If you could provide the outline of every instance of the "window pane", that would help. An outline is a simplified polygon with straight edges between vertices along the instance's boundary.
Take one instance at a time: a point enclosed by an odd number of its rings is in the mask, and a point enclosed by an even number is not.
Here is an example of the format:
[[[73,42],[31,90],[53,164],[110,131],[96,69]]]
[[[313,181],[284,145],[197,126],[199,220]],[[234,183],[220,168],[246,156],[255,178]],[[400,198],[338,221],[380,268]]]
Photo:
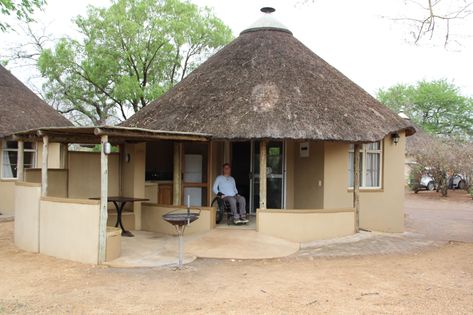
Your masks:
[[[381,149],[381,145],[380,142],[376,142],[372,143],[369,143],[367,146],[367,150],[373,151],[374,150],[379,150]]]
[[[378,153],[367,153],[366,158],[365,186],[368,187],[379,187],[380,185],[380,154]]]
[[[16,170],[17,156],[17,152],[13,151],[3,151],[3,162],[2,177],[5,178],[16,178],[16,174],[17,174]]]
[[[354,185],[354,152],[349,152],[348,164],[349,176],[348,181],[348,185],[349,187],[353,187]],[[363,154],[364,153],[360,152],[360,187],[362,183],[362,172],[363,158]]]
[[[267,207],[271,209],[282,209],[282,202],[281,197],[283,193],[282,189],[283,191],[282,178],[268,178],[267,181]],[[258,188],[259,190],[259,186],[258,184]]]
[[[35,148],[34,143],[32,142],[25,142],[24,145],[24,149],[27,150],[34,150]]]
[[[34,166],[35,152],[24,152],[24,168],[33,168]]]
[[[270,142],[269,141],[267,151],[268,149],[267,156],[267,166],[271,171],[272,174],[282,174],[283,166],[283,154],[282,156],[283,150],[283,143],[281,142]]]
[[[5,141],[5,145],[4,148],[7,149],[17,149],[18,147],[18,143],[15,141],[7,141],[6,143]]]

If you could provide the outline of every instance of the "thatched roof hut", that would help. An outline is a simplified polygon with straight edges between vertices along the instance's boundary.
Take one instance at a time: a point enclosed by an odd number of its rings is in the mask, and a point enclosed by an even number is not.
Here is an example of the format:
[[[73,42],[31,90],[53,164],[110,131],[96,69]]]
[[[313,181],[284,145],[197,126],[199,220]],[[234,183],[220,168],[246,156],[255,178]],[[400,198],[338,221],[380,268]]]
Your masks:
[[[406,130],[408,135],[415,133],[411,124],[398,116],[296,39],[289,30],[266,14],[237,38],[210,58],[164,95],[144,108],[125,122],[123,126],[163,130],[207,133],[218,139],[292,139],[325,140],[357,142],[371,142],[380,140],[390,133]]]
[[[73,124],[58,113],[50,106],[42,100],[33,92],[22,83],[6,69],[0,65],[0,138],[19,131],[42,127],[63,126],[70,126]]]

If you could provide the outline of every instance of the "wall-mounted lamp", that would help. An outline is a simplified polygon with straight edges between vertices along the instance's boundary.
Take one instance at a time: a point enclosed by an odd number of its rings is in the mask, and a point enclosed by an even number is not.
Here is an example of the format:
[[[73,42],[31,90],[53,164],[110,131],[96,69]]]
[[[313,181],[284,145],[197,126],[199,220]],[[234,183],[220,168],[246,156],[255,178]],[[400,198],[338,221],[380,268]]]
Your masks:
[[[392,141],[395,145],[397,145],[400,139],[400,135],[397,132],[392,134],[391,133]]]
[[[103,142],[103,150],[104,154],[109,155],[111,152],[111,144],[109,142],[105,142],[104,144]]]

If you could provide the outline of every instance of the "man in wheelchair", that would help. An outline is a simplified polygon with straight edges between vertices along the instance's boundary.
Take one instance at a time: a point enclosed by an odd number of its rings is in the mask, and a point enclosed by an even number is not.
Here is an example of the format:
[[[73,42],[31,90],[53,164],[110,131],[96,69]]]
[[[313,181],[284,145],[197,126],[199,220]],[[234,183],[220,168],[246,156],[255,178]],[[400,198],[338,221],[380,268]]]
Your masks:
[[[229,163],[225,163],[223,166],[223,175],[218,175],[214,183],[213,188],[214,193],[221,197],[225,201],[229,203],[233,218],[235,224],[245,224],[249,222],[246,217],[246,201],[244,197],[238,194],[238,192],[234,178],[231,175],[231,167]]]

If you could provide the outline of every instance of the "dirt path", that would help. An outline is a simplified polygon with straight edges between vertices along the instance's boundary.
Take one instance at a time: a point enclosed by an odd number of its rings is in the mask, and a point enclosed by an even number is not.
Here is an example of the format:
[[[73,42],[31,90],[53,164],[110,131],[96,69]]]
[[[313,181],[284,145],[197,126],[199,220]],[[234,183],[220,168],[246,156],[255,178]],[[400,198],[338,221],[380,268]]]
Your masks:
[[[242,261],[220,260],[197,260],[182,271],[175,271],[170,268],[132,269],[118,269],[85,265],[16,250],[12,242],[13,222],[0,223],[0,313],[168,313],[208,313],[283,313],[394,314],[405,313],[428,314],[434,313],[473,314],[473,244],[456,242],[437,248],[432,248],[401,254],[324,258],[296,255],[285,259]]]
[[[473,199],[463,191],[449,191],[447,198],[441,197],[437,192],[428,192],[422,191],[417,194],[409,193],[406,196],[406,230],[422,234],[427,238],[433,240],[451,240],[467,242],[473,242]]]

